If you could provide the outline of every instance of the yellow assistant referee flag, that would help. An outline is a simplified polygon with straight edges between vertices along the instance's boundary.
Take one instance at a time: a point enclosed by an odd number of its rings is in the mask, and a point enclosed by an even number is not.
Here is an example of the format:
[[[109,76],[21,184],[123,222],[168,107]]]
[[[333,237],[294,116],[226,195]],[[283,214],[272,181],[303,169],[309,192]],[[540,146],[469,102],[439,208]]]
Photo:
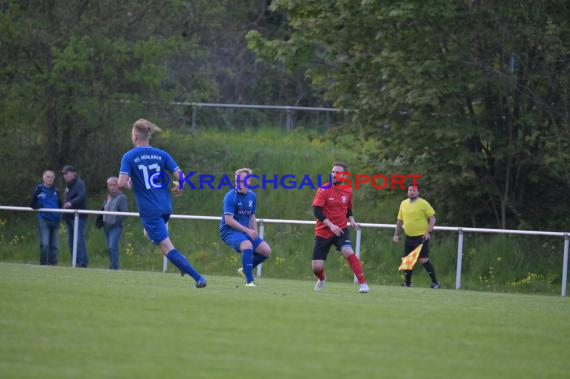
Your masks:
[[[399,271],[408,270],[413,270],[414,266],[416,263],[418,259],[421,250],[424,244],[420,244],[419,246],[414,249],[411,253],[406,256],[402,258],[402,262],[399,268]]]

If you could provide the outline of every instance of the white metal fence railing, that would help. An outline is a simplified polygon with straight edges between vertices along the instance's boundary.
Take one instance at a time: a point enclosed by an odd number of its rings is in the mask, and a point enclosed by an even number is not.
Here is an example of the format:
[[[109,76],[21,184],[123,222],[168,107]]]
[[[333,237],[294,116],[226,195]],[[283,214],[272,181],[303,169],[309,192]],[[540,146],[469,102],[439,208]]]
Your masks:
[[[562,275],[561,296],[566,298],[567,294],[568,256],[570,242],[570,233],[566,232],[533,231],[521,230],[496,229],[457,227],[436,226],[435,231],[454,232],[458,233],[457,263],[455,289],[461,289],[461,283],[464,233],[471,233],[507,234],[516,235],[542,236],[564,238]],[[38,212],[74,213],[74,230],[72,256],[72,266],[76,268],[77,252],[77,232],[78,228],[79,214],[88,214],[97,215],[101,214],[118,215],[133,217],[139,217],[139,214],[134,212],[113,212],[90,210],[46,209],[40,209],[36,210],[28,207],[4,206],[0,206],[0,210],[9,211]],[[314,225],[314,221],[277,219],[270,219],[260,218],[258,220],[260,237],[264,237],[266,224],[283,224]],[[181,219],[211,221],[219,221],[221,217],[209,216],[203,216],[181,215],[173,214],[170,219]],[[395,229],[395,224],[389,224],[361,223],[361,228]],[[356,231],[355,253],[360,257],[362,229]],[[261,276],[261,266],[258,266],[257,276]],[[166,271],[166,261],[163,262],[163,271]]]

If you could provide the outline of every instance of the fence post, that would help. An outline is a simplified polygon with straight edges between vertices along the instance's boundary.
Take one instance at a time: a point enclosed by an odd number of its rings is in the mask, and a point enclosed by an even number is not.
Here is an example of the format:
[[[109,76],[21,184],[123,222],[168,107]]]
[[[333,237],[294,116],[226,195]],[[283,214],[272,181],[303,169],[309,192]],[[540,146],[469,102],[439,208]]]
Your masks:
[[[458,241],[457,260],[456,277],[456,281],[455,288],[460,290],[461,286],[462,263],[463,248],[463,244],[464,234],[463,230],[460,227],[458,231],[459,232]]]
[[[564,239],[564,249],[563,264],[562,281],[561,296],[566,298],[567,294],[567,283],[568,263],[569,239],[569,234],[565,232]]]
[[[167,272],[168,268],[168,259],[165,254],[164,256],[163,254],[163,265],[162,272],[165,273]],[[168,232],[168,223],[165,224],[167,230]]]
[[[259,231],[260,229],[259,236],[263,239],[264,237],[264,232],[265,228],[263,220],[260,220]],[[257,271],[256,275],[257,277],[261,277],[262,271],[262,264],[260,263],[257,267]]]
[[[73,235],[72,262],[72,267],[75,268],[77,264],[77,255],[78,235],[79,214],[76,210],[74,213],[74,222]]]
[[[361,241],[362,232],[361,228],[358,228],[356,232],[356,243],[355,252],[356,256],[360,259]],[[358,283],[358,279],[355,274],[354,277],[354,283]]]
[[[167,272],[168,266],[168,260],[166,256],[167,255],[163,255],[163,263],[162,272],[165,273]]]
[[[194,105],[192,105],[192,130],[195,131],[196,129],[196,117],[197,107]]]
[[[291,131],[293,128],[293,110],[291,109],[287,109],[287,118],[286,123],[287,131]]]

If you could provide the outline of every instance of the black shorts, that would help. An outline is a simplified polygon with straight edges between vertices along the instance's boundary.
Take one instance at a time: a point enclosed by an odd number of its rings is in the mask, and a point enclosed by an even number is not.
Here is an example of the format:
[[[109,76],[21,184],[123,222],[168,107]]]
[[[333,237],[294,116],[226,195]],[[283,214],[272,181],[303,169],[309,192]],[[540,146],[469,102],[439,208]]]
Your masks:
[[[421,236],[406,236],[405,240],[404,251],[404,257],[410,253],[418,246],[422,243],[424,244],[420,252],[419,258],[428,258],[429,254],[429,240],[423,241],[423,235]]]
[[[350,237],[349,229],[345,228],[342,235],[338,237],[336,236],[329,239],[323,238],[316,235],[315,241],[312,260],[326,260],[328,254],[331,246],[335,245],[338,251],[341,251],[341,247],[348,245],[352,247]]]

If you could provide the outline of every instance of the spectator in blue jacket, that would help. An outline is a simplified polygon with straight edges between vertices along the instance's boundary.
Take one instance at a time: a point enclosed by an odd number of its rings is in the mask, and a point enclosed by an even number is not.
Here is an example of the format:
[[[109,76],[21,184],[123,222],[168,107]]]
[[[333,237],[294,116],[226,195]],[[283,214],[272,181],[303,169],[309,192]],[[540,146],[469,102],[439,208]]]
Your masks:
[[[38,212],[38,221],[40,237],[40,265],[57,265],[58,247],[58,235],[61,218],[61,214],[56,212]],[[42,182],[35,187],[32,198],[31,207],[35,209],[44,208],[59,209],[62,205],[59,191],[54,184],[55,176],[54,172],[50,170],[45,170],[42,176]]]
[[[78,176],[74,167],[70,165],[66,165],[62,170],[63,177],[66,184],[63,206],[64,209],[77,209],[82,210],[86,209],[86,187],[84,181]],[[85,229],[87,218],[87,214],[80,214],[78,222],[77,266],[86,268],[88,265],[88,257],[85,238]],[[63,218],[67,227],[67,236],[70,253],[73,254],[74,220],[74,213],[64,213]]]

